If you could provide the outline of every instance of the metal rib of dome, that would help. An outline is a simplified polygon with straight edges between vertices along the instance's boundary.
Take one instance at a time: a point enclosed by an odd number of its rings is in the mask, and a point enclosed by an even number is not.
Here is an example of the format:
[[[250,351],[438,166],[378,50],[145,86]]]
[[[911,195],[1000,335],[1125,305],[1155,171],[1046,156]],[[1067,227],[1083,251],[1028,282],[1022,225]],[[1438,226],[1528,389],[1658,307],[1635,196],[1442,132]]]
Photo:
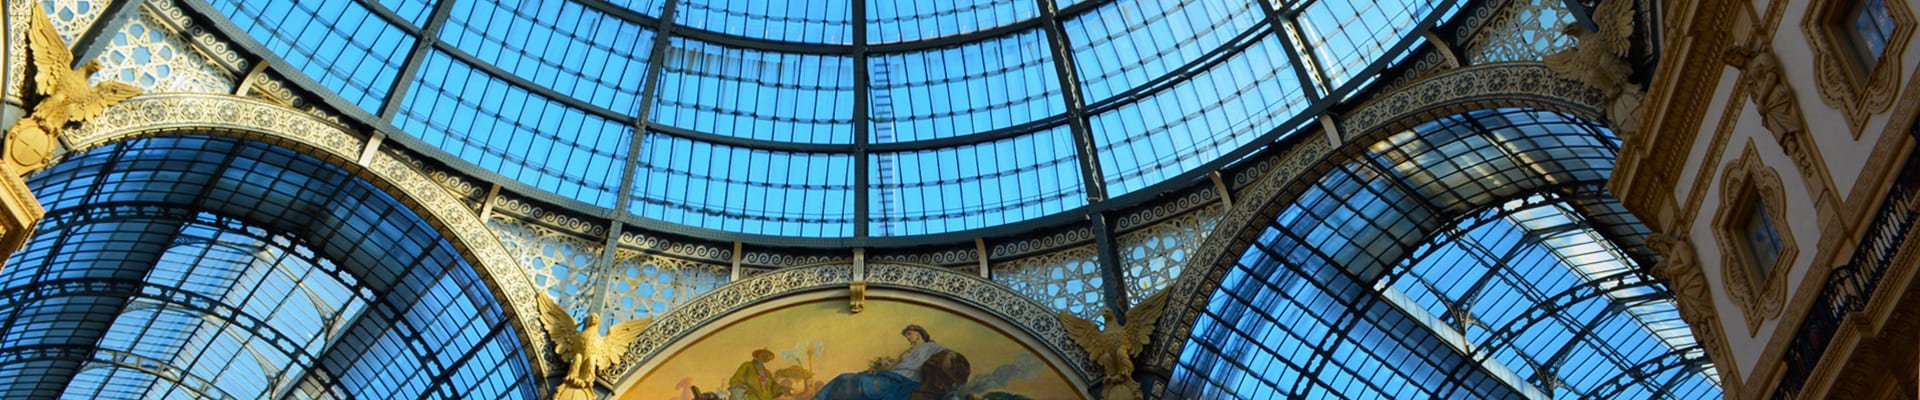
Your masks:
[[[353,107],[347,114],[375,127],[406,133],[398,142],[522,193],[598,215],[683,225],[687,232],[716,236],[838,239],[953,234],[1038,220],[1090,206],[1114,207],[1154,196],[1274,141],[1355,92],[1419,39],[1417,33],[1450,16],[1459,0],[1282,1],[1278,0],[982,0],[977,2],[624,0],[382,0],[324,1],[208,0],[238,29]]]

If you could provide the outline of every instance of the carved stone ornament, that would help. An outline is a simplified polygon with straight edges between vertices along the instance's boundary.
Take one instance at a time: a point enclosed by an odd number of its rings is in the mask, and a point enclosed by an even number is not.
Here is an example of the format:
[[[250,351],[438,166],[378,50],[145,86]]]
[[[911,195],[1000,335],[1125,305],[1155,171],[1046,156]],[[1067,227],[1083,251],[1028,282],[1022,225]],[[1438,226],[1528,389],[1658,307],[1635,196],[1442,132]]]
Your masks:
[[[1793,161],[1802,176],[1812,182],[1823,182],[1824,164],[1819,158],[1812,139],[1809,135],[1804,116],[1796,94],[1786,80],[1784,71],[1776,54],[1765,48],[1734,47],[1728,50],[1728,63],[1743,70],[1739,83],[1748,88],[1749,97],[1762,117],[1762,123]]]
[[[1659,255],[1659,260],[1651,269],[1650,274],[1664,283],[1673,294],[1676,308],[1693,333],[1695,339],[1708,353],[1712,360],[1731,360],[1731,354],[1726,350],[1724,337],[1722,333],[1706,276],[1697,261],[1697,255],[1693,246],[1685,237],[1665,234],[1652,234],[1646,240],[1647,246]],[[1724,368],[1732,363],[1719,363]]]
[[[1853,25],[1849,14],[1858,0],[1812,0],[1801,26],[1813,50],[1816,82],[1822,100],[1845,116],[1854,139],[1860,138],[1869,115],[1888,111],[1898,93],[1900,79],[1905,74],[1901,59],[1914,30],[1915,21],[1906,0],[1882,0],[1894,24],[1894,30],[1886,40],[1884,53],[1870,65],[1862,65],[1856,57],[1849,31]]]
[[[80,122],[99,115],[109,106],[140,93],[139,88],[123,82],[105,81],[96,86],[88,84],[89,77],[102,68],[98,61],[89,60],[79,69],[73,69],[74,55],[37,2],[30,9],[30,22],[27,34],[34,72],[32,82],[33,92],[39,96],[26,117],[19,120],[6,132],[5,163],[13,172],[25,173],[44,167],[53,157],[59,135],[69,123]]]
[[[1760,160],[1754,145],[1750,141],[1741,156],[1727,165],[1722,174],[1720,206],[1712,222],[1713,231],[1721,257],[1722,280],[1728,295],[1741,309],[1750,335],[1755,335],[1763,321],[1778,316],[1783,306],[1787,274],[1798,252],[1787,218],[1785,189],[1778,173]],[[1744,233],[1750,213],[1766,213],[1783,248],[1765,276],[1756,276],[1756,261],[1750,254]]]
[[[1609,125],[1621,138],[1631,140],[1638,126],[1639,110],[1646,96],[1645,88],[1630,81],[1634,66],[1628,61],[1632,54],[1632,36],[1634,32],[1634,4],[1632,0],[1611,0],[1601,2],[1591,15],[1598,28],[1598,32],[1580,23],[1567,24],[1562,32],[1579,40],[1573,47],[1547,56],[1544,60],[1545,64],[1558,75],[1600,89],[1603,93]]]

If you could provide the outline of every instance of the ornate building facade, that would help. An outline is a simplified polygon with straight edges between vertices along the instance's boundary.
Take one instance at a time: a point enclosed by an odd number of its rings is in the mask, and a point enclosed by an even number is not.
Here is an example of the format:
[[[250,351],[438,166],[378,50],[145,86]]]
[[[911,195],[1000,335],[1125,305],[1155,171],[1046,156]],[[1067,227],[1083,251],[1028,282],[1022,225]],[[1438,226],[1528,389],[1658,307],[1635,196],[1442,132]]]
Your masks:
[[[1904,0],[1655,1],[1651,0],[1003,0],[979,2],[619,0],[6,0],[5,147],[0,293],[0,398],[835,398],[844,384],[894,385],[889,398],[1738,398],[1917,397],[1915,336],[1906,294],[1914,271],[1915,129],[1913,7]]]
[[[1902,1],[1799,1],[1745,2],[1709,1],[1672,3],[1665,7],[1660,36],[1666,53],[1651,80],[1642,136],[1627,140],[1610,187],[1662,239],[1661,262],[1653,271],[1678,286],[1681,306],[1699,336],[1724,338],[1707,346],[1722,369],[1727,394],[1743,398],[1912,398],[1918,394],[1911,286],[1914,260],[1912,197],[1917,168],[1910,156],[1916,139],[1914,82],[1914,4]]]

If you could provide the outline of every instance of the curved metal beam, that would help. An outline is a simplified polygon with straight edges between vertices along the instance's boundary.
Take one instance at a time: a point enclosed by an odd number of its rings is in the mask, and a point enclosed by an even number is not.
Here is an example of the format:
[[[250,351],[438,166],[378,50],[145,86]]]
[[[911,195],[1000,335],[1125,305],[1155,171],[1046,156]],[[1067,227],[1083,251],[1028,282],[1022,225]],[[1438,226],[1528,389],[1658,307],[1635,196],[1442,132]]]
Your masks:
[[[235,96],[181,93],[138,96],[111,107],[81,127],[63,132],[63,138],[76,153],[117,142],[152,136],[219,135],[270,143],[291,148],[352,172],[388,193],[438,231],[471,264],[509,317],[536,375],[543,375],[552,352],[539,319],[538,291],[528,274],[476,213],[422,172],[391,154],[376,151],[360,162],[368,140],[338,125],[289,108]]]
[[[168,381],[190,392],[197,398],[222,399],[239,399],[223,391],[218,385],[195,376],[172,365],[169,361],[153,359],[129,352],[78,346],[17,346],[0,349],[0,365],[41,361],[75,361],[85,363],[101,363],[142,372]]]

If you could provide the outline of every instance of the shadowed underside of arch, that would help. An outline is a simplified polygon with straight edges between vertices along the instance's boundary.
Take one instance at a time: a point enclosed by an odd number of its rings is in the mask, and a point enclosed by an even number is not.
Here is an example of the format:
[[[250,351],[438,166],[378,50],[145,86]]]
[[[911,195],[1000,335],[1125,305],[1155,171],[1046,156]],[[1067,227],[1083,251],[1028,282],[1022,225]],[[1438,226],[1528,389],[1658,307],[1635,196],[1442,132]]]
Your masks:
[[[139,398],[180,393],[238,398],[283,397],[293,393],[342,398],[451,398],[470,395],[511,399],[537,395],[528,350],[477,272],[443,236],[387,192],[326,161],[284,147],[233,138],[187,135],[115,142],[80,154],[33,177],[29,182],[50,211],[37,236],[0,275],[1,352],[26,352],[34,356],[0,361],[0,398]],[[131,355],[169,368],[113,368]]]
[[[1537,64],[1504,64],[1458,70],[1419,82],[1348,114],[1346,144],[1337,146],[1318,134],[1295,144],[1282,165],[1242,196],[1248,200],[1229,213],[1171,289],[1191,306],[1170,308],[1157,333],[1149,364],[1174,372],[1169,397],[1266,391],[1291,395],[1318,393],[1367,396],[1458,396],[1540,398],[1652,387],[1654,397],[1718,392],[1717,385],[1680,377],[1711,375],[1711,368],[1672,308],[1669,294],[1633,266],[1652,259],[1642,243],[1646,230],[1604,192],[1619,141],[1587,118],[1597,115],[1591,90],[1554,78]],[[1578,369],[1569,360],[1624,367],[1653,362],[1670,353],[1682,358],[1657,374],[1628,374],[1623,383],[1563,382],[1569,376],[1613,377],[1628,373]],[[1631,346],[1583,345],[1599,334],[1635,338]],[[1575,330],[1571,339],[1542,340],[1528,330]],[[1519,274],[1550,273],[1567,279],[1534,286]],[[1489,304],[1518,309],[1544,309],[1525,319]],[[1392,373],[1367,377],[1368,362]],[[1544,109],[1484,109],[1535,105]],[[1456,271],[1481,269],[1471,277]]]
[[[539,376],[553,362],[544,330],[539,329],[537,291],[522,268],[474,212],[413,166],[383,151],[366,152],[368,141],[343,126],[320,120],[300,111],[247,98],[207,94],[170,93],[140,96],[113,106],[78,128],[64,132],[62,139],[76,152],[142,137],[181,135],[222,135],[275,144],[313,156],[352,173],[378,187],[420,216],[472,263],[494,298],[501,302],[510,322],[533,360],[534,373]]]

